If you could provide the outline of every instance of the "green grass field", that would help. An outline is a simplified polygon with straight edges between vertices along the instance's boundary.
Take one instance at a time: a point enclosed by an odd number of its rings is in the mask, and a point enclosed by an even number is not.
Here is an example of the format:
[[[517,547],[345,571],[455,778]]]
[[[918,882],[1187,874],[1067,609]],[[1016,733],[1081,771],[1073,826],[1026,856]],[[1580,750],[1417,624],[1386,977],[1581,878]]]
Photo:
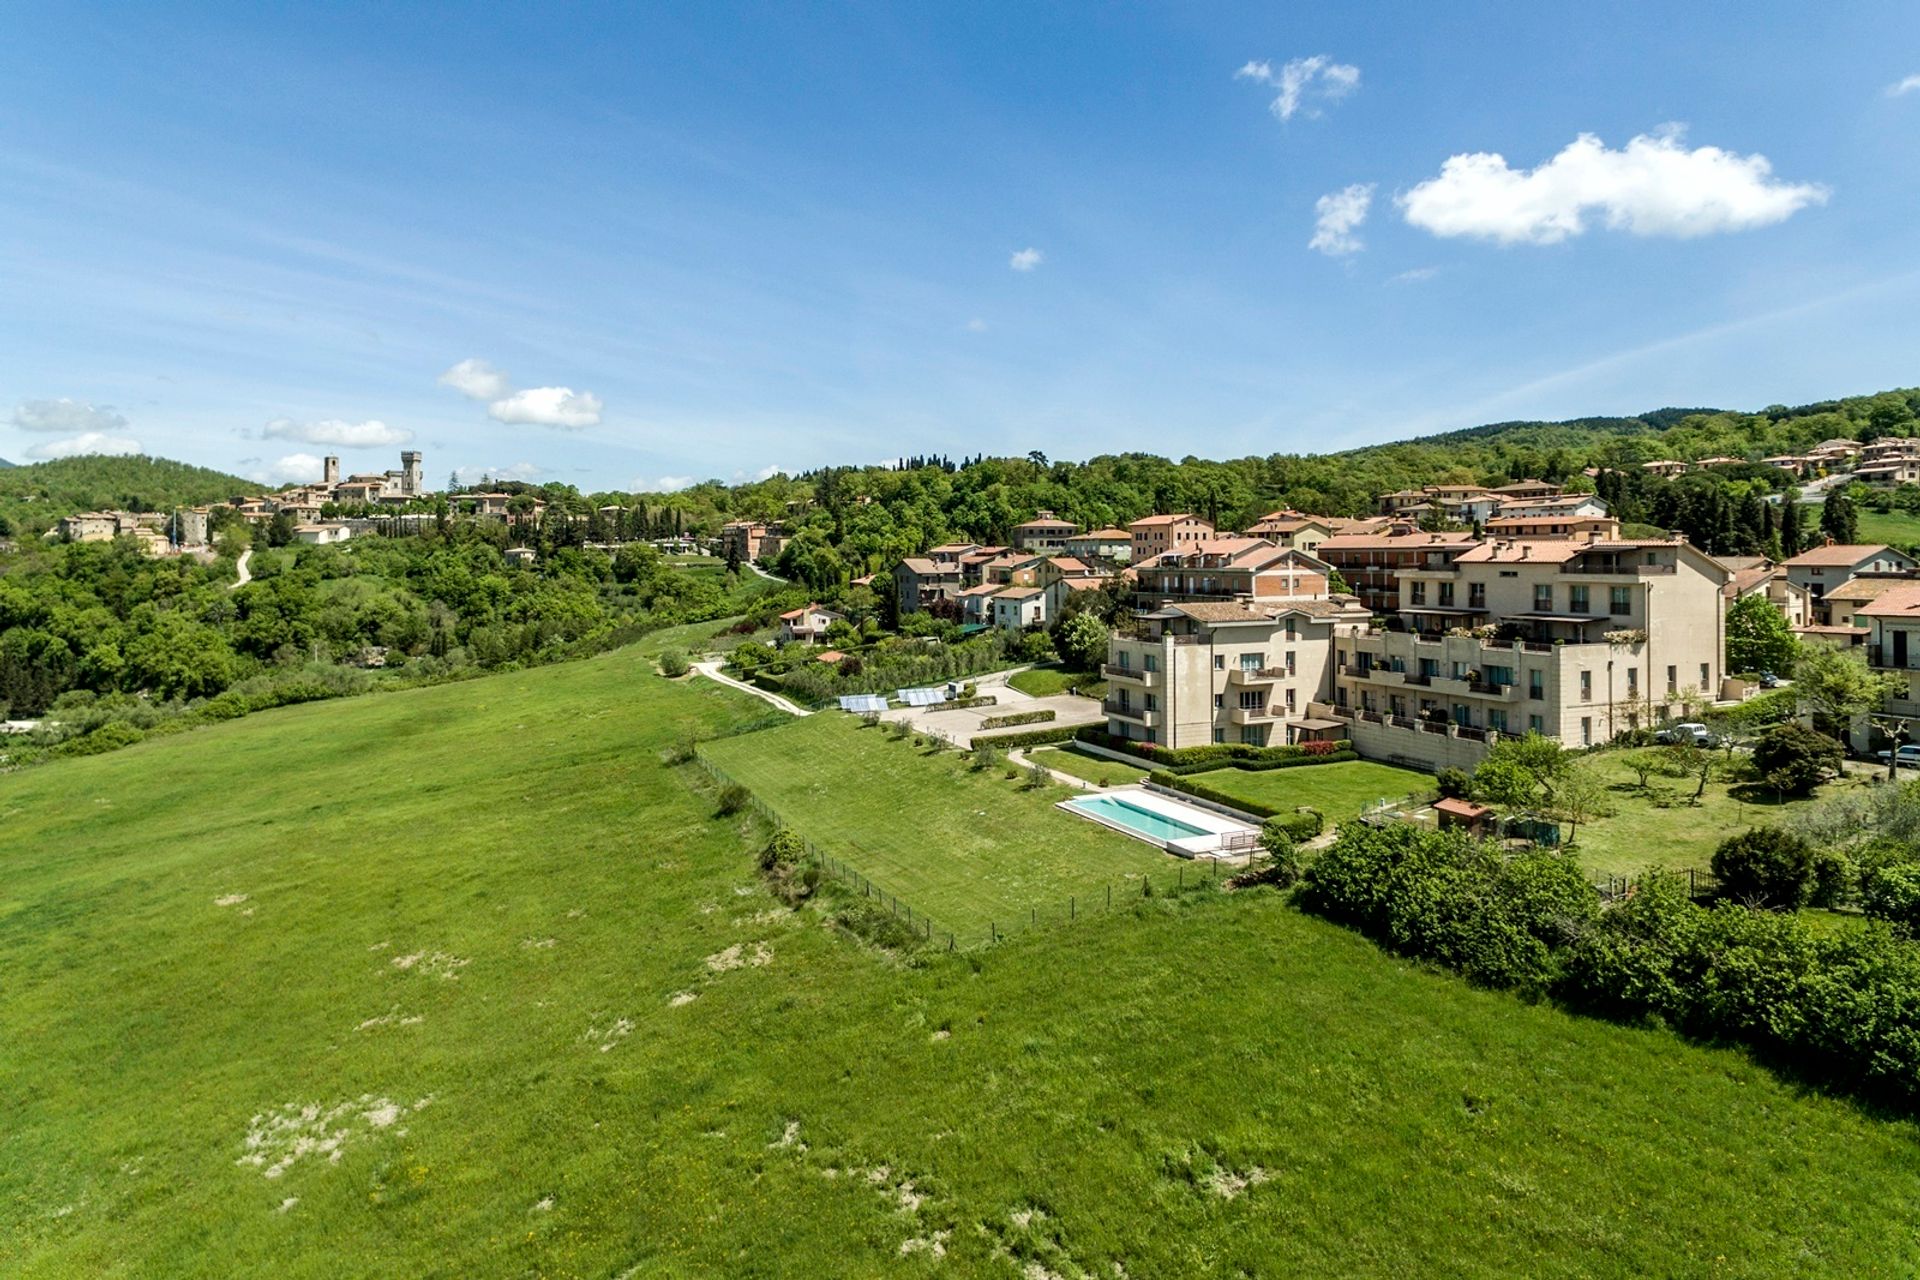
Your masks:
[[[1097,673],[1069,672],[1057,666],[1050,665],[1033,667],[1009,677],[1008,685],[1033,697],[1049,697],[1065,694],[1076,688],[1084,697],[1096,698],[1104,696],[1106,685]]]
[[[1883,513],[1873,511],[1862,505],[1856,505],[1859,541],[1869,544],[1886,544],[1909,548],[1920,544],[1920,514],[1896,510]],[[1802,527],[1818,531],[1821,506],[1816,503],[1802,505]]]
[[[1098,757],[1065,747],[1040,747],[1027,751],[1027,758],[1063,773],[1103,785],[1120,785],[1139,782],[1147,776],[1149,770],[1102,757]]]
[[[1146,872],[1171,877],[1174,861],[1158,849],[1056,809],[1066,790],[1057,786],[1031,792],[1000,770],[976,771],[969,756],[958,751],[935,754],[843,714],[826,712],[765,732],[729,738],[701,748],[705,757],[747,788],[802,834],[967,944],[987,941],[990,929],[1028,924],[1034,914],[1064,916],[1112,886],[1116,895]]]
[[[754,877],[752,824],[716,818],[699,770],[661,758],[687,731],[722,732],[764,716],[763,704],[703,682],[663,682],[643,645],[599,658],[398,694],[302,706],[0,778],[0,1271],[9,1277],[920,1276],[1910,1276],[1920,1265],[1917,1127],[1780,1081],[1740,1055],[1526,1004],[1399,961],[1263,891],[1165,896],[973,953],[890,956],[775,903]],[[819,785],[857,796],[885,795],[888,771],[847,753]],[[982,789],[989,814],[1025,813],[1017,792]],[[953,846],[953,832],[921,824],[923,859]]]
[[[1306,805],[1318,809],[1331,823],[1355,816],[1366,806],[1384,799],[1398,801],[1414,791],[1432,791],[1432,775],[1372,761],[1344,761],[1330,764],[1261,771],[1249,771],[1227,768],[1190,776],[1192,780],[1232,796],[1286,811]]]

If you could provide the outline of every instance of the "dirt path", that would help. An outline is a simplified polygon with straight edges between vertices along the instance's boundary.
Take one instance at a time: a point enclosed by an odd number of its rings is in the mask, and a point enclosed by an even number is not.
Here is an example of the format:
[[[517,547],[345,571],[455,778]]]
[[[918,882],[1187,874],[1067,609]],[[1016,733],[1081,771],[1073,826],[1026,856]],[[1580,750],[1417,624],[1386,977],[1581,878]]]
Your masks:
[[[229,590],[235,590],[249,583],[252,579],[250,568],[250,561],[252,554],[252,548],[247,548],[239,557],[236,563],[237,576],[236,581],[229,586]]]
[[[720,661],[712,660],[693,664],[693,669],[702,675],[716,682],[739,690],[766,702],[784,712],[799,717],[811,715],[811,711],[780,695],[722,674]]]

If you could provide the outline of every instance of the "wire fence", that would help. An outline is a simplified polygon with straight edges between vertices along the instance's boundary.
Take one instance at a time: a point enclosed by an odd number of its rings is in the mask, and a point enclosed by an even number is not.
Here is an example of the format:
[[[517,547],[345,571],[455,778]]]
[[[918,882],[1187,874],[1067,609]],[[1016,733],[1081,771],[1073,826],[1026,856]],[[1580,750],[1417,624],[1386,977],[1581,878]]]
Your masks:
[[[927,943],[952,951],[1001,942],[1016,933],[1076,922],[1081,919],[1129,907],[1135,901],[1162,895],[1217,889],[1230,874],[1250,872],[1265,856],[1263,849],[1253,845],[1207,861],[1176,859],[1171,875],[1146,873],[1116,885],[1110,882],[1082,894],[1069,894],[1064,901],[1032,902],[1024,914],[1015,912],[1010,918],[989,917],[984,927],[965,928],[940,922],[864,872],[818,846],[754,792],[711,761],[696,747],[693,758],[719,787],[739,787],[752,811],[776,828],[791,832],[800,842],[807,858],[826,874],[886,912]]]

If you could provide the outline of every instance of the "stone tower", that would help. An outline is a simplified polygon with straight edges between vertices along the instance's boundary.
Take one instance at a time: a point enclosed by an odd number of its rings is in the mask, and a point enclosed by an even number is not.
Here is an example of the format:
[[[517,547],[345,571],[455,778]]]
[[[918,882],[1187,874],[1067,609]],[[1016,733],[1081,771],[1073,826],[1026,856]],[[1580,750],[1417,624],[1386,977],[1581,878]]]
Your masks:
[[[324,459],[323,470],[323,483],[328,486],[338,485],[340,479],[340,471],[339,458],[335,456],[328,456]]]
[[[403,471],[402,492],[408,496],[418,496],[424,493],[424,479],[422,454],[418,451],[402,451],[401,458]]]

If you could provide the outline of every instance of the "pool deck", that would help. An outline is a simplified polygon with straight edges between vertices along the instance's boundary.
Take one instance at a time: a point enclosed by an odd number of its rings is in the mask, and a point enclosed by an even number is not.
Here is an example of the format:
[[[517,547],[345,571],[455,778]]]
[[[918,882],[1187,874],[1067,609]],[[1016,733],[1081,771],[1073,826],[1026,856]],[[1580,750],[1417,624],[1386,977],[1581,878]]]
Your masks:
[[[1193,859],[1208,859],[1227,856],[1230,837],[1236,846],[1231,852],[1234,857],[1243,857],[1245,840],[1258,837],[1257,829],[1139,787],[1105,789],[1096,796],[1080,796],[1056,803],[1056,807],[1134,838],[1152,844],[1178,856]],[[1087,800],[1114,799],[1199,830],[1204,834],[1168,840],[1163,840],[1081,807]]]

